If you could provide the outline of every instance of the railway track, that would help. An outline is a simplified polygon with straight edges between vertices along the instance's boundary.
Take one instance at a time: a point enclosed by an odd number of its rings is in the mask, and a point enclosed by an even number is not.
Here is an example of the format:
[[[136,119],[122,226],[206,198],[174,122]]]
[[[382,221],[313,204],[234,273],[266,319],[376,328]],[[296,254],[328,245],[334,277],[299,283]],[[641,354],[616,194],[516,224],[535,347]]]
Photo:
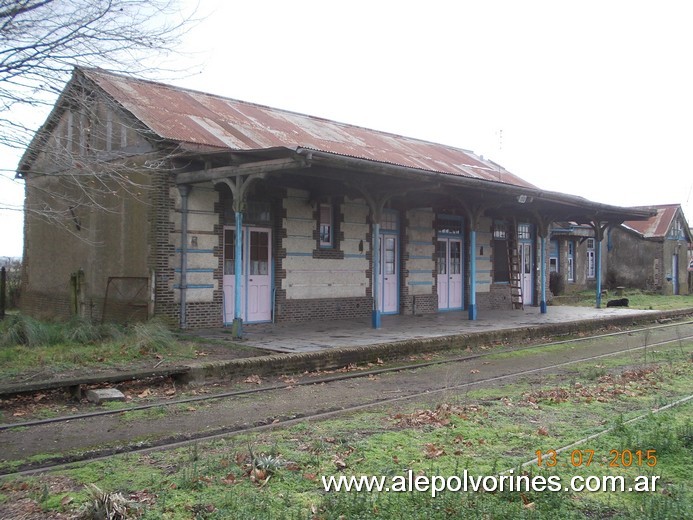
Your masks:
[[[12,471],[0,472],[0,477],[23,475],[46,471],[73,463],[99,460],[121,453],[139,453],[153,450],[179,447],[189,443],[217,439],[225,436],[256,432],[280,426],[289,426],[297,423],[334,417],[338,415],[453,391],[458,391],[477,386],[497,384],[543,372],[556,372],[577,364],[601,360],[605,358],[627,354],[635,354],[677,343],[683,348],[684,343],[693,340],[693,321],[689,321],[597,335],[508,349],[500,349],[446,359],[412,363],[404,365],[311,378],[287,384],[275,384],[262,387],[146,404],[114,410],[107,410],[25,422],[0,425],[0,442],[3,434],[19,430],[25,433],[37,428],[63,425],[80,421],[94,421],[109,416],[116,416],[132,412],[196,404],[215,401],[231,401],[256,396],[269,396],[286,393],[290,388],[343,383],[352,380],[368,379],[395,372],[412,374],[429,367],[442,366],[451,371],[466,363],[476,362],[488,365],[493,357],[505,352],[517,352],[533,350],[540,354],[551,351],[572,350],[573,357],[564,361],[528,368],[515,367],[507,372],[487,377],[468,378],[463,381],[434,385],[424,390],[405,392],[393,397],[379,396],[370,400],[332,409],[274,417],[248,425],[240,424],[219,426],[211,430],[163,436],[146,442],[127,443],[114,447],[93,450],[70,456],[59,455],[38,465],[25,465]],[[589,355],[573,355],[579,346],[604,343],[612,340],[626,344],[625,348],[612,348]]]

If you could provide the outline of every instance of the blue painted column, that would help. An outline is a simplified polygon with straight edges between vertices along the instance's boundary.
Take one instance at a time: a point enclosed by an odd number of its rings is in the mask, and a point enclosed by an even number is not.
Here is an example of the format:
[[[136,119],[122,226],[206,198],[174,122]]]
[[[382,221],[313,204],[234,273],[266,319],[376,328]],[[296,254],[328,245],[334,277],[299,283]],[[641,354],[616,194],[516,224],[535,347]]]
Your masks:
[[[242,254],[243,250],[242,246],[243,238],[243,215],[241,211],[235,211],[235,225],[236,229],[235,236],[234,277],[234,318],[232,326],[232,335],[237,338],[242,337]]]
[[[477,320],[476,288],[476,231],[473,229],[470,230],[470,297],[468,309],[468,319],[472,321]]]
[[[372,315],[372,326],[375,330],[381,328],[381,317],[380,302],[381,298],[380,289],[380,226],[379,222],[373,223],[373,245],[372,249],[373,253],[372,263],[373,265],[372,282],[374,303]]]
[[[187,256],[188,252],[188,197],[192,189],[190,185],[179,185],[178,187],[181,198],[181,238],[180,259],[181,263],[180,270],[180,328],[184,330],[187,328],[187,266],[188,260]]]
[[[543,315],[547,313],[546,290],[546,237],[541,235],[540,240],[540,276],[541,292],[540,311]]]
[[[602,279],[601,258],[602,242],[601,237],[597,237],[596,240],[595,263],[596,277],[596,308],[601,308],[602,290]]]

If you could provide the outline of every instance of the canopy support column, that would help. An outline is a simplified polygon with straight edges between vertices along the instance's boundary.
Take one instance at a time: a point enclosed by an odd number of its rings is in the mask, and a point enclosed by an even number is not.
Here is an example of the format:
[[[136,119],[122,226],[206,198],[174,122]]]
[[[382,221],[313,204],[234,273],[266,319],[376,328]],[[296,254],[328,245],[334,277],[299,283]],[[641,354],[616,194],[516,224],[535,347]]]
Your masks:
[[[601,308],[602,298],[602,243],[606,230],[608,227],[609,223],[602,224],[598,219],[594,219],[590,224],[595,232],[595,264],[596,292],[595,305],[597,309]]]
[[[234,261],[234,317],[231,328],[232,336],[237,339],[242,338],[243,330],[242,295],[242,288],[243,278],[242,274],[243,260],[243,219],[248,191],[250,184],[256,180],[264,178],[266,173],[254,173],[247,175],[240,174],[232,177],[221,178],[213,183],[218,184],[222,183],[228,186],[232,192],[233,200],[232,204],[235,218],[235,239],[234,246],[235,250]]]

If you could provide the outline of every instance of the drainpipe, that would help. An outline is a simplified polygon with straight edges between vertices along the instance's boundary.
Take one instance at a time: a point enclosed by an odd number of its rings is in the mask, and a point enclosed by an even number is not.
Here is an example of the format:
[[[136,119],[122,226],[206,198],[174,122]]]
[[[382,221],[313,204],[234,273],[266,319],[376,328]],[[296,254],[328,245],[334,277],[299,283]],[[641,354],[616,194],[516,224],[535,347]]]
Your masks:
[[[187,304],[186,300],[187,286],[187,277],[188,223],[188,196],[191,190],[191,185],[179,185],[178,187],[181,198],[181,246],[180,259],[181,263],[180,270],[181,270],[179,288],[180,286],[180,329],[187,329],[187,324],[186,310]]]
[[[477,320],[476,290],[476,230],[471,228],[470,233],[470,299],[468,311],[468,318],[471,322]]]

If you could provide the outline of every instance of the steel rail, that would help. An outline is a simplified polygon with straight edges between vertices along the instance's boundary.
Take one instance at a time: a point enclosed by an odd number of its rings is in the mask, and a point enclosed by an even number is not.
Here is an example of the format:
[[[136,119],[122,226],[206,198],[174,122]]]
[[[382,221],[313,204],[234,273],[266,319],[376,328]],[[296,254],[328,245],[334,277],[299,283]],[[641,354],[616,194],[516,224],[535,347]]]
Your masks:
[[[332,418],[344,414],[362,411],[379,406],[400,402],[479,385],[497,382],[581,363],[607,358],[686,340],[693,339],[692,335],[606,353],[563,362],[543,367],[528,369],[473,381],[436,388],[395,397],[377,399],[371,402],[333,410],[276,421],[271,423],[246,427],[223,427],[215,429],[215,431],[188,435],[181,440],[180,436],[173,438],[162,438],[144,445],[141,441],[135,445],[127,445],[111,450],[104,455],[102,450],[71,461],[54,464],[49,463],[36,467],[14,472],[0,473],[0,478],[23,476],[41,473],[96,461],[105,460],[120,454],[132,454],[145,453],[167,449],[174,449],[196,443],[216,440],[227,437],[269,430],[280,427],[287,427],[307,421],[314,421]]]
[[[162,401],[128,407],[55,417],[22,422],[0,424],[0,431],[63,422],[151,409],[213,400],[286,389],[290,387],[307,386],[361,378],[388,373],[401,372],[445,364],[461,363],[508,352],[520,352],[528,350],[549,348],[560,345],[611,337],[651,331],[676,326],[684,326],[693,325],[693,320],[681,323],[667,324],[616,332],[569,339],[534,345],[530,345],[514,348],[510,348],[477,354],[396,366],[392,367],[361,371],[311,379],[294,383],[274,384],[256,388],[223,392],[217,394]],[[671,341],[682,341],[688,339],[693,339],[693,335],[679,338]]]

